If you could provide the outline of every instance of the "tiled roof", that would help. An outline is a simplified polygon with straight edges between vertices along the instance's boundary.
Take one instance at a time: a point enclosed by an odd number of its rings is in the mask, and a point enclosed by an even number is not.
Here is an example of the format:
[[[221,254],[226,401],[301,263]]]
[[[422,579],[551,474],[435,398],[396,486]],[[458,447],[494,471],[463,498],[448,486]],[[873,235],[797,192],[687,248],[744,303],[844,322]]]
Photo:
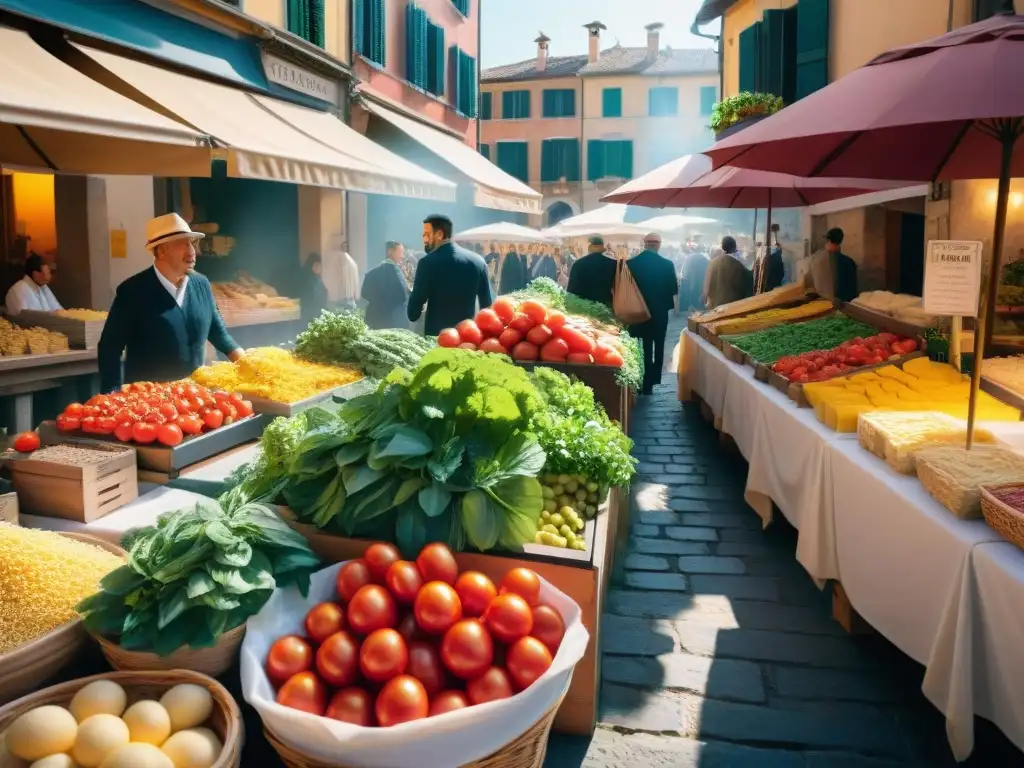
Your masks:
[[[663,49],[655,59],[649,59],[646,47],[630,47],[616,46],[602,51],[596,62],[588,64],[578,71],[580,76],[639,74],[655,76],[709,73],[718,72],[718,54],[712,49]]]
[[[703,0],[702,5],[698,11],[695,20],[696,24],[701,25],[706,24],[722,16],[738,0]]]
[[[536,57],[520,62],[485,69],[481,74],[481,83],[521,81],[575,76],[581,68],[587,64],[588,56],[584,54],[572,56],[550,56],[547,60],[545,69],[542,73],[536,70]]]

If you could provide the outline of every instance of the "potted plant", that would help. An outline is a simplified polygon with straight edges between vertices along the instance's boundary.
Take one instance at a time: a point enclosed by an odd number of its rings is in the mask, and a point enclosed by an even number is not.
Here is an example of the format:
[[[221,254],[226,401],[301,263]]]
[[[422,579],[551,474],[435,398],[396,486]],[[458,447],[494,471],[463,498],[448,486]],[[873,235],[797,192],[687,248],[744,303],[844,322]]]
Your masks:
[[[709,127],[715,132],[716,140],[721,139],[747,126],[779,111],[784,105],[782,98],[773,94],[742,92],[734,96],[724,99],[715,105],[712,111]]]

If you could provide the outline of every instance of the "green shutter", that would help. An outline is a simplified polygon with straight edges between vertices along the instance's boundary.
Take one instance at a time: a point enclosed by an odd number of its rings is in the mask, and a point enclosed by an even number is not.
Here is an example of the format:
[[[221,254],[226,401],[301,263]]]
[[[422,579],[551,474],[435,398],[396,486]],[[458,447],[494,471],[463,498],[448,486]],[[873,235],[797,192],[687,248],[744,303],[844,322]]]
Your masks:
[[[606,142],[598,139],[588,140],[587,151],[587,179],[590,181],[597,181],[605,176],[605,151],[604,146]]]
[[[710,115],[717,100],[717,90],[716,86],[702,86],[700,89],[700,111],[701,115]]]
[[[325,0],[309,0],[309,8],[310,34],[309,41],[321,48],[325,48],[326,36],[325,5]]]
[[[575,91],[571,89],[545,89],[543,93],[542,116],[546,118],[569,117],[575,116]]]
[[[826,86],[829,81],[828,59],[829,55],[829,0],[799,0],[797,8],[795,98],[800,99]]]
[[[632,178],[633,158],[633,143],[629,140],[604,141],[604,176],[623,178],[627,179]]]
[[[558,140],[561,146],[562,160],[563,166],[561,176],[564,176],[568,182],[577,182],[581,180],[580,157],[580,141],[576,138],[567,138]]]
[[[783,11],[784,17],[782,40],[782,91],[781,95],[785,104],[792,104],[796,99],[796,68],[797,46],[797,29],[798,7],[795,5]]]
[[[370,20],[371,24],[371,59],[382,67],[386,66],[386,23],[385,0],[370,0],[371,6]]]
[[[491,157],[490,146],[489,144],[480,144],[479,147],[480,154],[489,161]]]
[[[759,85],[758,72],[760,44],[760,23],[758,22],[742,31],[739,36],[739,92],[757,92]]]
[[[489,92],[483,92],[481,96],[480,119],[485,120],[492,120],[493,98],[493,93]]]
[[[410,2],[406,7],[406,80],[417,87],[426,90],[428,83],[428,49],[427,45],[428,29],[427,13]]]
[[[502,119],[524,119],[530,117],[530,91],[507,91],[502,94]]]
[[[478,107],[479,97],[479,87],[477,73],[477,64],[476,59],[463,52],[463,57],[465,68],[464,76],[466,92],[463,113],[472,118],[477,118],[479,111]]]
[[[427,26],[427,81],[426,90],[435,95],[442,96],[445,91],[445,29],[428,21]]]
[[[364,55],[368,52],[369,48],[366,43],[367,20],[366,17],[366,4],[367,0],[352,0],[353,4],[353,49],[356,54]]]
[[[578,182],[580,178],[580,149],[579,140],[575,138],[560,138],[542,140],[541,179],[542,183],[556,183],[563,179],[569,182]]]
[[[661,86],[649,88],[649,116],[672,116],[678,114],[678,89],[674,87]]]
[[[528,182],[528,151],[526,142],[512,141],[503,141],[497,143],[497,165],[508,174],[524,182]]]
[[[604,88],[602,92],[602,117],[622,117],[622,88]]]
[[[759,92],[770,93],[779,96],[783,96],[783,41],[785,21],[785,10],[765,10],[760,26],[759,63]]]

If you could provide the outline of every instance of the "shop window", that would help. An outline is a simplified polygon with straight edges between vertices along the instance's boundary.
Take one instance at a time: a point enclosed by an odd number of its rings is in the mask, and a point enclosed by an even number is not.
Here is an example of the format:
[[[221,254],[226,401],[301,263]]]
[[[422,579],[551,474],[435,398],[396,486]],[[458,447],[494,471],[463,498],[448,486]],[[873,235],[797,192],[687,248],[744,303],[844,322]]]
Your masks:
[[[546,118],[575,117],[575,91],[571,89],[543,89],[542,115]]]
[[[526,183],[529,181],[528,168],[528,144],[524,141],[499,141],[497,145],[497,165],[508,174]]]
[[[437,96],[443,96],[445,92],[445,30],[440,26],[428,21],[427,26],[427,83],[426,90]]]
[[[286,11],[288,31],[299,36],[316,45],[323,48],[325,44],[325,0],[287,0]]]
[[[797,7],[794,99],[800,99],[826,86],[829,82],[828,60],[829,56],[829,0],[799,0]]]
[[[649,116],[673,116],[678,114],[678,89],[674,87],[661,86],[649,88]]]
[[[502,110],[501,119],[525,119],[530,117],[530,92],[527,90],[519,90],[517,91],[505,91],[502,95]]]
[[[580,143],[578,138],[555,138],[542,140],[541,167],[541,181],[545,183],[554,183],[563,180],[570,182],[578,182],[580,178]]]
[[[418,88],[426,91],[428,78],[428,21],[426,12],[413,3],[409,3],[406,8],[406,80]]]
[[[491,159],[491,149],[489,144],[480,144],[479,147],[480,154],[485,158],[489,160]]]
[[[385,38],[385,0],[353,0],[353,39],[354,49],[357,54],[383,67],[386,63]]]
[[[611,118],[622,117],[622,89],[617,87],[615,88],[604,88],[602,91],[602,117]]]
[[[700,86],[700,115],[710,115],[717,100],[717,86]]]
[[[481,94],[480,119],[485,120],[492,120],[493,97],[493,93],[489,92],[485,92]]]
[[[633,172],[633,142],[629,140],[618,140],[596,139],[588,141],[587,152],[587,178],[591,181],[597,181],[606,178],[632,178]]]
[[[449,50],[449,60],[451,64],[453,89],[449,102],[459,112],[467,117],[474,118],[478,115],[478,82],[476,60],[464,52],[456,46],[452,46]]]
[[[452,3],[455,7],[464,17],[468,17],[470,14],[470,10],[471,0],[452,0]]]

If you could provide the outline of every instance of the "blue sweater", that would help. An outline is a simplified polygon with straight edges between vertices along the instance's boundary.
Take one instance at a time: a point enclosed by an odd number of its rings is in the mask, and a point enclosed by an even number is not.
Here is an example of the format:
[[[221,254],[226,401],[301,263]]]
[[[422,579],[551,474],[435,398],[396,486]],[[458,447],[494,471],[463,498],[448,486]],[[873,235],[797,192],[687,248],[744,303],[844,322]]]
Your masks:
[[[187,377],[204,362],[205,345],[208,340],[221,353],[226,355],[239,347],[229,334],[217,310],[211,287],[207,278],[197,273],[191,273],[186,287],[184,304],[181,308],[158,278],[154,269],[149,268],[125,280],[118,288],[98,345],[98,361],[102,392],[117,390],[124,382],[147,381],[172,381]],[[121,354],[125,352],[124,373],[122,377]]]

